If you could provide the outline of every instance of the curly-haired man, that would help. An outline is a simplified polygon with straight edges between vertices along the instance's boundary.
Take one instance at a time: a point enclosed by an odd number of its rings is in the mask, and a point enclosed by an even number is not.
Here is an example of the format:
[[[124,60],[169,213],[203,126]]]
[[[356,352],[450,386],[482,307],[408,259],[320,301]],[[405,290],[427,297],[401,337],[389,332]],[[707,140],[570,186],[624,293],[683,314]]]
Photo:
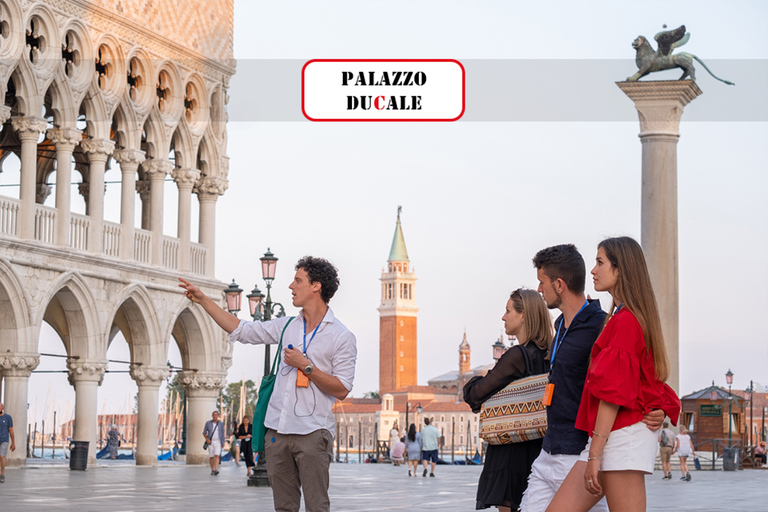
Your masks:
[[[230,334],[230,341],[251,344],[277,344],[283,336],[283,355],[266,415],[265,455],[273,493],[275,511],[299,511],[302,489],[307,512],[331,510],[328,494],[330,463],[332,459],[334,419],[331,409],[336,399],[343,400],[352,389],[357,354],[355,337],[334,315],[328,304],[339,287],[337,269],[325,259],[308,256],[298,261],[294,278],[290,286],[294,306],[302,308],[295,320],[280,318],[264,322],[241,321],[223,310],[194,285],[180,278],[188,299],[201,305],[217,324]]]

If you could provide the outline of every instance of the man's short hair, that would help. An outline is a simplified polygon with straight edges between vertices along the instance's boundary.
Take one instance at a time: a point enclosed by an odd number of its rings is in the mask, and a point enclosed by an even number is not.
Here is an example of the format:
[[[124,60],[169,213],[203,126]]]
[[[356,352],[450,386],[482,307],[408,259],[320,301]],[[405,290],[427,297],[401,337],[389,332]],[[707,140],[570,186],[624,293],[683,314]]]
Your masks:
[[[430,419],[427,417],[425,417],[424,420],[425,425],[430,425]]]
[[[298,261],[295,270],[304,269],[307,273],[310,283],[320,282],[321,286],[320,294],[324,302],[328,303],[337,291],[339,286],[339,281],[337,269],[327,260],[310,256],[305,256]]]
[[[533,259],[534,268],[541,269],[548,278],[552,281],[559,279],[563,280],[570,291],[574,293],[583,293],[585,288],[586,270],[585,262],[574,244],[562,244],[543,249],[538,252]]]

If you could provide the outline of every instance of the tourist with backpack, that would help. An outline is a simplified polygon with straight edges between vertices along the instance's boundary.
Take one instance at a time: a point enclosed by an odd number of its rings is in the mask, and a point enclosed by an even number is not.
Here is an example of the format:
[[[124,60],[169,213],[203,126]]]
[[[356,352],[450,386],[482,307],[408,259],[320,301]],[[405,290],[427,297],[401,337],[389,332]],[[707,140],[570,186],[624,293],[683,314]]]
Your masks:
[[[669,427],[669,421],[664,421],[662,429],[659,434],[659,448],[660,458],[664,475],[662,480],[672,480],[671,465],[671,458],[675,442],[675,434]]]

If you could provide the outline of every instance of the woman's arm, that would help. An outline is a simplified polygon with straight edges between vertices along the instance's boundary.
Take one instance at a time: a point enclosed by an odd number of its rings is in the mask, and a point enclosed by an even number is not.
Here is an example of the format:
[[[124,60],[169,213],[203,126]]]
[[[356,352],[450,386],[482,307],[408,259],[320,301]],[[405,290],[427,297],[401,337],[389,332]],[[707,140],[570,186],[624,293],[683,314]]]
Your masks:
[[[464,388],[464,401],[472,407],[473,412],[479,412],[483,402],[512,382],[522,377],[526,374],[525,360],[520,350],[526,350],[524,346],[519,346],[518,351],[511,348],[505,352],[494,367],[483,377],[475,377],[466,384]]]
[[[592,437],[586,469],[584,475],[586,490],[595,496],[603,494],[603,490],[599,480],[599,470],[602,453],[611,431],[619,410],[619,406],[605,401],[601,400],[599,406],[594,430]]]

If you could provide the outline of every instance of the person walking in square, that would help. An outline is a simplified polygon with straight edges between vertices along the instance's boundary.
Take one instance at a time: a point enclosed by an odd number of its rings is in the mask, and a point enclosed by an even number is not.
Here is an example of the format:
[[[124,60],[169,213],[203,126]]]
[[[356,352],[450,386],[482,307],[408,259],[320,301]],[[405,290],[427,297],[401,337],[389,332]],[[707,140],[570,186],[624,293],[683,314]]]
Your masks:
[[[415,424],[411,423],[409,427],[406,442],[406,453],[408,457],[408,463],[409,467],[408,476],[418,476],[417,472],[423,446],[421,433],[417,432]]]
[[[427,466],[428,462],[431,463],[430,473],[430,477],[435,477],[434,471],[438,460],[439,436],[439,431],[431,422],[430,418],[426,417],[424,419],[425,426],[421,433],[422,439],[422,451],[423,477],[427,477]]]
[[[299,512],[303,492],[306,512],[329,512],[331,507],[328,491],[330,481],[329,470],[333,452],[333,435],[335,424],[332,408],[336,400],[344,400],[352,389],[357,355],[356,338],[336,317],[328,304],[339,288],[338,270],[329,262],[321,258],[307,256],[296,262],[294,280],[290,285],[293,305],[301,309],[297,317],[284,317],[264,322],[240,320],[220,307],[197,287],[183,278],[179,279],[188,299],[200,305],[213,320],[230,335],[229,341],[247,344],[277,344],[283,339],[281,359],[265,418],[265,455],[267,471],[272,489],[274,510],[281,512]]]
[[[109,454],[110,459],[115,460],[118,455],[118,450],[120,446],[121,442],[121,437],[120,433],[117,428],[116,424],[112,424],[107,434]]]
[[[218,411],[213,411],[211,420],[206,421],[203,432],[202,433],[208,446],[209,458],[209,464],[211,468],[211,475],[216,476],[219,474],[219,466],[221,453],[225,440],[225,436],[223,423],[219,419],[219,415]]]
[[[9,448],[12,452],[15,451],[15,437],[13,429],[13,422],[12,418],[9,414],[5,413],[4,404],[0,402],[0,483],[5,483],[5,470],[7,453]]]
[[[255,465],[254,459],[254,455],[252,447],[252,436],[253,434],[251,421],[247,415],[243,417],[242,423],[238,427],[236,433],[237,440],[240,442],[240,451],[243,456],[247,470],[247,477],[251,476],[252,469]]]
[[[674,451],[678,454],[682,476],[679,480],[687,481],[691,481],[691,476],[688,470],[687,461],[688,457],[695,456],[695,452],[693,444],[686,427],[682,426],[680,428],[680,433],[676,436],[674,444]]]
[[[536,291],[522,288],[514,291],[507,301],[503,320],[505,332],[508,336],[516,336],[520,343],[504,353],[493,368],[484,376],[473,377],[463,388],[464,401],[468,403],[475,413],[480,412],[483,402],[511,383],[519,379],[548,372],[549,368],[548,354],[553,332],[550,317],[543,299]],[[478,484],[476,499],[476,509],[483,509],[495,506],[502,512],[517,511],[527,486],[532,464],[540,454],[543,439],[535,439],[530,441],[500,445],[489,445],[486,452],[486,459]]]
[[[664,421],[662,430],[659,433],[659,450],[660,458],[664,475],[662,480],[672,480],[671,465],[671,456],[674,450],[675,442],[675,434],[669,427],[669,421]]]

